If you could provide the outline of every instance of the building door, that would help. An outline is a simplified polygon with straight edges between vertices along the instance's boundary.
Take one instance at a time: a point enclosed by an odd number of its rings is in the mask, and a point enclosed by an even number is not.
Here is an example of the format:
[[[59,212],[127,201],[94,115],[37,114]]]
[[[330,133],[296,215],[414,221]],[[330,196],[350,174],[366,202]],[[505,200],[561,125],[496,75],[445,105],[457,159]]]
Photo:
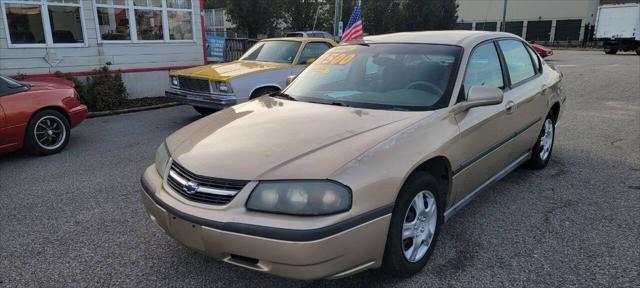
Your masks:
[[[550,20],[543,21],[528,21],[527,24],[526,37],[525,37],[527,41],[548,41],[550,40],[552,21]]]

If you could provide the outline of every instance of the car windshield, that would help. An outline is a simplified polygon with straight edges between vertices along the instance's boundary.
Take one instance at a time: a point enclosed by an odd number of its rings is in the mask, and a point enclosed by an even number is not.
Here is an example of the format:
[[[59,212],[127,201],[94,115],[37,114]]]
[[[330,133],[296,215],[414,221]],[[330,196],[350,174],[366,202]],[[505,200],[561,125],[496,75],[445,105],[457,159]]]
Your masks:
[[[457,46],[422,44],[371,44],[339,46],[328,51],[300,74],[297,79],[283,92],[291,97],[301,101],[365,108],[407,110],[432,110],[444,107],[448,104],[451,83],[463,48]]]
[[[302,42],[294,41],[264,41],[256,44],[242,56],[240,60],[246,60],[270,62],[285,63],[292,64]]]
[[[19,82],[11,78],[3,76],[0,76],[0,78],[6,82],[8,87],[11,88],[16,88],[23,87],[26,85],[24,84]]]

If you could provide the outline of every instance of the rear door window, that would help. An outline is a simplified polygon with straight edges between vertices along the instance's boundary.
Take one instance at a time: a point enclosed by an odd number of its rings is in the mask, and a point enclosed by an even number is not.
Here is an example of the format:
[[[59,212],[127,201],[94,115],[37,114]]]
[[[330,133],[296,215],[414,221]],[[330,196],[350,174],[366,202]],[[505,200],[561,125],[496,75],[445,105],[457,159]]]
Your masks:
[[[508,70],[511,82],[512,85],[516,85],[533,76],[537,73],[535,69],[530,55],[523,43],[517,40],[502,40],[498,42],[503,53]]]
[[[536,71],[540,71],[540,68],[541,64],[538,56],[536,52],[532,50],[529,46],[526,46],[527,50],[529,53],[532,59]]]

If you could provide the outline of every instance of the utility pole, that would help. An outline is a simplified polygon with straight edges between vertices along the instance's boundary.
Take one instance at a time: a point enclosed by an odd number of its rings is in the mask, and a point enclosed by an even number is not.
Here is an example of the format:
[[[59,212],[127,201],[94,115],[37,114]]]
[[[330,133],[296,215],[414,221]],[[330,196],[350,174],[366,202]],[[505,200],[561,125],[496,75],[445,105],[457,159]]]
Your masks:
[[[506,18],[507,4],[507,0],[504,0],[503,8],[502,23],[501,28],[503,29],[499,29],[503,32],[507,31],[506,30]]]
[[[342,10],[342,0],[335,0],[334,19],[333,31],[333,35],[338,35],[338,22],[342,21],[341,20]]]
[[[316,10],[313,26],[312,30],[315,31],[315,29],[316,25],[319,12],[321,5],[318,4],[318,6]]]

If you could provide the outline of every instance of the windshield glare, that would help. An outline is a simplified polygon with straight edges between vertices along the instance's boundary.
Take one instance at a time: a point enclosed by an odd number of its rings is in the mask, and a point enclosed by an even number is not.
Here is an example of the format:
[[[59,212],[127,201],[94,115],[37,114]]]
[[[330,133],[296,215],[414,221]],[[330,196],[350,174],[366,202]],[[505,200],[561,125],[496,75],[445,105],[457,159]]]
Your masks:
[[[292,64],[298,51],[301,43],[296,41],[264,41],[256,44],[242,56],[240,60],[248,60],[270,62],[283,63]]]
[[[448,91],[453,78],[462,49],[456,46],[421,44],[367,44],[365,45],[352,45],[336,47],[328,51],[300,74],[297,78],[284,92],[297,100],[375,109],[432,110],[447,106],[449,98]]]

